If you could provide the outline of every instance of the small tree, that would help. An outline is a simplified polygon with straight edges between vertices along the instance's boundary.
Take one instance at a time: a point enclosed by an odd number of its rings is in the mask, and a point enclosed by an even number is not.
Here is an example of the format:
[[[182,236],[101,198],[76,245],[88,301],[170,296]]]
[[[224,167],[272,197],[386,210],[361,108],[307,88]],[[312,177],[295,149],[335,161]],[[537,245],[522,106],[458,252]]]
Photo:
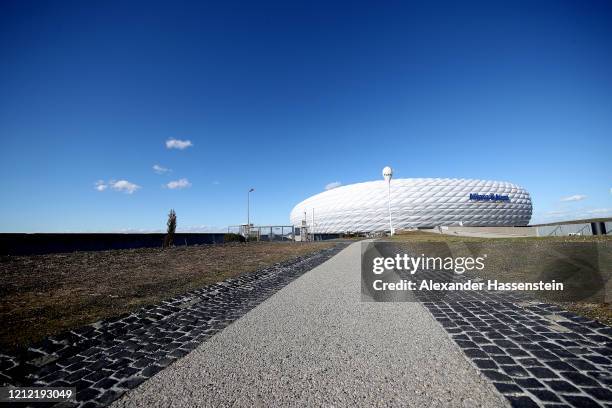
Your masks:
[[[168,215],[167,228],[167,233],[164,240],[164,248],[168,247],[173,246],[174,240],[174,235],[176,230],[177,220],[175,210],[171,209]]]

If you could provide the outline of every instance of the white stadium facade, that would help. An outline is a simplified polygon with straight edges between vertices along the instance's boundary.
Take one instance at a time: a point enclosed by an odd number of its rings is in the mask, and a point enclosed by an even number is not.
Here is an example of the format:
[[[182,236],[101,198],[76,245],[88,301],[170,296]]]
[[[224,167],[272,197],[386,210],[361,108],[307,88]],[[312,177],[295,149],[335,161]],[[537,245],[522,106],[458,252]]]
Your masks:
[[[393,229],[424,228],[459,225],[468,226],[525,226],[529,224],[532,213],[532,205],[529,193],[524,188],[508,182],[468,179],[429,178],[409,178],[405,179],[392,179],[390,186],[390,204]],[[314,218],[314,233],[331,234],[351,232],[376,232],[389,231],[388,184],[385,179],[342,186],[315,195],[297,204],[290,213],[291,223],[296,226],[302,225],[303,221],[310,227]]]

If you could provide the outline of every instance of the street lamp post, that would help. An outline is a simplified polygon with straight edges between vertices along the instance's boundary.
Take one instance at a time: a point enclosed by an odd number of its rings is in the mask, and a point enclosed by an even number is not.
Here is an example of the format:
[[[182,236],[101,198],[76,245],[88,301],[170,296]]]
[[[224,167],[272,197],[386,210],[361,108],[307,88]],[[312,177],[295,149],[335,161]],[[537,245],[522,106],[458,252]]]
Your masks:
[[[255,191],[254,188],[250,188],[248,191],[247,196],[247,237],[251,236],[250,235],[250,193]]]
[[[392,225],[391,206],[390,189],[390,185],[393,173],[391,167],[387,166],[383,169],[382,175],[383,174],[384,179],[387,181],[388,185],[388,207],[389,219],[390,235],[394,234],[393,226]]]
[[[315,241],[315,226],[314,211],[314,207],[312,210],[312,231],[311,233],[312,241]]]

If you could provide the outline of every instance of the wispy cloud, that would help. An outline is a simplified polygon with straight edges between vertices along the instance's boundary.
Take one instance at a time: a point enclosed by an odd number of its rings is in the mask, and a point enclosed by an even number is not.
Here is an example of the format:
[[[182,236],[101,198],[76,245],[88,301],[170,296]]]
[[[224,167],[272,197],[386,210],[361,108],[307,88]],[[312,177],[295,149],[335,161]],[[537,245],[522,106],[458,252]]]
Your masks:
[[[540,215],[535,214],[531,222],[534,223],[556,221],[561,221],[576,220],[592,218],[608,217],[612,216],[612,208],[581,208],[574,210],[564,209],[552,210],[545,212]]]
[[[221,227],[205,225],[201,225],[197,226],[190,226],[180,227],[182,226],[177,227],[177,232],[187,232],[191,233],[200,232],[206,232],[210,233],[213,232],[217,233],[222,232],[227,232],[227,227]]]
[[[183,232],[194,233],[198,232],[211,233],[222,233],[227,232],[227,227],[223,227],[204,225],[188,226],[184,226],[178,225],[176,232]],[[86,232],[109,233],[165,233],[167,229],[163,228],[124,228],[120,229],[101,229],[88,231]],[[70,230],[65,232],[71,232]],[[81,231],[75,231],[78,232],[83,232]]]
[[[587,196],[585,195],[573,195],[571,196],[565,197],[560,200],[561,201],[566,202],[581,201],[587,198]]]
[[[342,185],[342,183],[338,181],[334,181],[336,182],[332,182],[328,183],[325,187],[325,190],[330,190],[338,187]]]
[[[166,141],[166,147],[169,149],[177,149],[182,150],[187,148],[193,146],[193,143],[189,140],[183,140],[171,138]]]
[[[166,187],[170,189],[181,189],[191,187],[192,184],[185,178],[183,178],[178,180],[172,181],[166,184]]]
[[[220,185],[220,182],[215,180],[215,181],[212,182],[213,185]]]
[[[154,171],[154,172],[158,174],[162,174],[173,171],[170,169],[156,164],[152,167]]]
[[[553,211],[549,211],[545,213],[545,216],[552,217],[564,216],[570,214],[570,212],[565,210],[555,210]]]
[[[596,208],[594,209],[588,210],[585,212],[591,215],[607,215],[612,214],[612,208]]]
[[[166,230],[158,228],[159,229],[147,228],[122,228],[124,229],[114,230],[100,230],[95,232],[101,232],[122,233],[157,233],[166,232]]]
[[[105,190],[109,187],[108,186],[103,180],[98,180],[95,184],[95,189],[100,192]]]

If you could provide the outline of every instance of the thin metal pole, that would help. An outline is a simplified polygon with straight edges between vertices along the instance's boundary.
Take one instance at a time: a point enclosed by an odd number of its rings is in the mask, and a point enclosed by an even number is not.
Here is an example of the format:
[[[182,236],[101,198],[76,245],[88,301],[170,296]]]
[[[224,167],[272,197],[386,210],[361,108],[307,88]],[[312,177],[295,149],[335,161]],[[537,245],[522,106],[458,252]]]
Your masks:
[[[308,235],[309,229],[307,223],[307,212],[305,208],[304,213],[304,219],[303,228],[300,230],[303,231],[305,227],[306,229],[306,231],[300,234],[305,238],[303,239],[308,240]]]
[[[389,180],[388,183],[388,203],[389,221],[390,231],[390,235],[393,235],[392,219],[391,214],[391,209],[390,205],[391,201],[390,196],[390,184],[391,180]]]
[[[315,241],[315,231],[314,214],[314,207],[312,210],[312,241]]]

